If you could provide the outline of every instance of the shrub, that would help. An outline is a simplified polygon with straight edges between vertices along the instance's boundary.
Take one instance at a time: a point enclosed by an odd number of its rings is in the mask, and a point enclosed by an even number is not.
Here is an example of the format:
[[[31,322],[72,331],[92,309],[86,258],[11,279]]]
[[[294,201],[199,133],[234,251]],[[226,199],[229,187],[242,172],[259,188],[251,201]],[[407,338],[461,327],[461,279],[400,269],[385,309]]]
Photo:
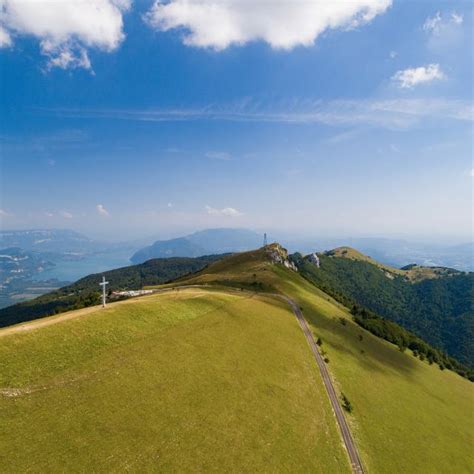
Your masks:
[[[345,395],[344,393],[341,394],[342,400],[342,406],[348,413],[352,413],[353,409],[351,402],[348,399]]]

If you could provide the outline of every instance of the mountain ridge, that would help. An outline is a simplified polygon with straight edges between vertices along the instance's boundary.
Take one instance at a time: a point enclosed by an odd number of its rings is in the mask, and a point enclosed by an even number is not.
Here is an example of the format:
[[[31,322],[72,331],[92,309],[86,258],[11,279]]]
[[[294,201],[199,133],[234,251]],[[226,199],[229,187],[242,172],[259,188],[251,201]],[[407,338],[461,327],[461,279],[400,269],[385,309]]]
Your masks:
[[[197,257],[205,255],[238,252],[249,250],[259,247],[262,243],[263,237],[256,233],[247,229],[229,228],[215,228],[195,232],[185,236],[172,239],[155,241],[152,245],[143,248],[136,252],[129,260],[136,264],[141,263],[152,258],[164,258],[173,256],[186,257]]]
[[[292,258],[304,276],[321,288],[332,293],[348,297],[358,304],[398,324],[472,368],[474,364],[473,290],[474,284],[474,273],[467,273],[445,268],[431,267],[414,267],[407,270],[391,269],[385,265],[379,265],[363,257],[357,258],[348,258],[352,255],[339,253],[333,254],[319,253],[320,266],[318,267],[300,254],[294,254]]]

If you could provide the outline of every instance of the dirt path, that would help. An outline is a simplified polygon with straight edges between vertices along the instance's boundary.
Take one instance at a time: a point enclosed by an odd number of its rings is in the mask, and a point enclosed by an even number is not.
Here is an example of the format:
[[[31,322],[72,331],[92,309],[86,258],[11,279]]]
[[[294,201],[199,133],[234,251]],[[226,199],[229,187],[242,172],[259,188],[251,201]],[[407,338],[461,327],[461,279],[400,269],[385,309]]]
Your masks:
[[[343,441],[349,456],[353,473],[360,474],[364,472],[361,460],[342,409],[325,363],[318,349],[311,331],[298,305],[290,298],[280,295],[275,295],[287,301],[290,305],[306,337],[308,343],[316,360],[334,412],[339,426]]]

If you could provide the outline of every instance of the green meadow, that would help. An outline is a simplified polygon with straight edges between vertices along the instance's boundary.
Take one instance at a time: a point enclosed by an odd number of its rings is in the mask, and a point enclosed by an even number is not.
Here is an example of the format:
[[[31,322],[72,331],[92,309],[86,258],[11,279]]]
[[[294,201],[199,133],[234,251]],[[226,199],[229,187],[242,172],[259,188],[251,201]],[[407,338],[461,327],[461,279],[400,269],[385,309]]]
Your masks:
[[[472,452],[474,392],[472,383],[454,373],[423,362],[355,325],[347,309],[293,271],[271,263],[263,250],[225,258],[196,275],[179,280],[182,285],[206,285],[110,304],[105,310],[96,307],[63,314],[31,324],[55,323],[28,331],[11,333],[11,329],[0,330],[0,410],[2,421],[0,436],[0,465],[5,472],[163,471],[168,472],[308,472],[337,473],[350,471],[333,414],[316,365],[301,330],[287,304],[264,293],[284,293],[298,302],[316,337],[322,338],[322,348],[337,390],[348,398],[354,410],[347,417],[368,473],[473,473],[474,463]]]
[[[105,309],[95,308],[67,314],[71,319],[57,320],[55,324],[16,334],[0,335],[0,410],[2,425],[0,432],[0,465],[2,472],[112,472],[123,471],[210,472],[349,472],[349,467],[320,377],[294,315],[285,304],[263,296],[188,289],[112,304]]]
[[[294,272],[279,265],[270,264],[261,250],[247,256],[241,255],[217,262],[204,272],[188,281],[247,287],[257,280],[268,291],[283,292],[298,302],[315,335],[323,340],[321,348],[329,359],[329,368],[339,391],[347,396],[355,410],[348,417],[367,472],[380,473],[474,473],[474,390],[471,382],[448,370],[441,371],[436,364],[431,365],[416,358],[408,351],[403,353],[395,346],[374,336],[354,323],[348,310]]]

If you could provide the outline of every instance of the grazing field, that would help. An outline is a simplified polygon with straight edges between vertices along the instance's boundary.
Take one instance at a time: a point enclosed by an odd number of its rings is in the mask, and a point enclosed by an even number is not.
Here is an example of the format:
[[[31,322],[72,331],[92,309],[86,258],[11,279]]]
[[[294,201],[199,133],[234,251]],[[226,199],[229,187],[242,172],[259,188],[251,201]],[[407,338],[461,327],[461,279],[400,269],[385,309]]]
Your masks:
[[[293,297],[303,306],[305,316],[312,326],[315,335],[323,340],[322,348],[330,360],[329,367],[340,389],[350,401],[354,409],[349,418],[365,464],[369,472],[386,473],[473,473],[474,457],[471,450],[474,440],[474,398],[473,383],[448,370],[441,371],[436,364],[430,365],[412,356],[410,352],[402,353],[396,347],[374,336],[353,323],[347,310],[326,297],[317,294],[312,288],[301,285],[293,290]],[[340,316],[348,322],[344,325],[340,322]]]
[[[262,250],[251,254],[228,258],[212,265],[202,274],[190,279],[191,283],[203,282],[236,286],[249,286],[256,281],[265,290],[283,292],[298,302],[316,337],[321,337],[323,343],[321,347],[329,359],[328,366],[340,391],[346,395],[355,410],[348,417],[367,471],[375,473],[474,473],[474,457],[472,453],[474,438],[474,392],[472,383],[448,370],[441,371],[437,365],[430,365],[412,356],[410,351],[400,352],[397,347],[374,336],[354,323],[348,310],[294,272],[269,262]]]
[[[94,308],[53,317],[51,325],[0,337],[0,410],[2,421],[0,433],[0,467],[3,472],[96,472],[100,471],[235,472],[349,472],[349,467],[319,374],[293,314],[285,304],[272,298],[194,289],[187,289],[109,305],[105,310]]]

